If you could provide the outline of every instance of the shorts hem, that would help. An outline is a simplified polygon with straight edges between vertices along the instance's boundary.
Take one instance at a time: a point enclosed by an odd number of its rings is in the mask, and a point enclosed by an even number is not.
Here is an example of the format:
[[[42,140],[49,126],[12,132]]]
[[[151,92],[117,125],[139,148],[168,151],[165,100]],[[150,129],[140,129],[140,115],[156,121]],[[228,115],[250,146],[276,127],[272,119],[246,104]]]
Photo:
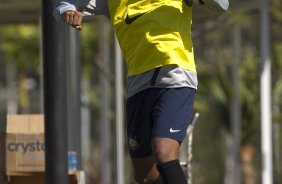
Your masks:
[[[158,135],[154,135],[153,134],[152,139],[157,138],[166,138],[175,140],[179,142],[182,142],[186,137],[186,136],[182,138],[180,137],[173,137],[172,135],[168,134],[156,134]]]

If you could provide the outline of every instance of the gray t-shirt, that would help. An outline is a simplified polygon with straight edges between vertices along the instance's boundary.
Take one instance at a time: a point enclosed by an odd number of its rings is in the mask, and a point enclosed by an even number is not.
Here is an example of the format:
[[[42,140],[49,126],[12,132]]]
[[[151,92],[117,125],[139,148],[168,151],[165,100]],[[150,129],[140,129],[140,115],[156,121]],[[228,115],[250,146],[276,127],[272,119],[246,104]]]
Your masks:
[[[137,75],[133,76],[129,76],[127,82],[127,96],[130,97],[139,92],[145,89],[150,88],[171,88],[188,87],[196,89],[198,84],[196,72],[189,71],[178,67],[177,65],[168,65],[163,67],[154,69],[150,71]]]
[[[108,1],[106,0],[62,0],[58,2],[54,10],[54,15],[57,20],[59,20],[61,19],[61,15],[66,11],[70,10],[75,11],[77,10],[82,11],[84,16],[104,15],[108,17],[109,17],[108,6]]]

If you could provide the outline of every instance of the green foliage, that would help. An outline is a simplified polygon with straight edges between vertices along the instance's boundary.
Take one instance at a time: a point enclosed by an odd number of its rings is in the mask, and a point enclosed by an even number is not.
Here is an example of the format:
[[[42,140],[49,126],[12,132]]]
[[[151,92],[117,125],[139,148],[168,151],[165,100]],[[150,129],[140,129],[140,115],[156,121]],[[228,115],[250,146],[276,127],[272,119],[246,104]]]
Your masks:
[[[270,9],[272,16],[272,18],[276,21],[278,22],[276,23],[282,22],[282,13],[281,11],[282,7],[281,0],[272,0],[270,5]]]
[[[249,25],[253,20],[252,16],[249,15],[251,15],[250,11],[246,8],[239,8],[241,9],[230,10],[228,13],[229,20],[228,18],[229,25],[230,23],[232,25],[237,24],[242,26],[246,25]]]
[[[91,24],[89,23],[85,23],[83,26],[83,31],[81,31],[81,41],[80,39],[81,47],[81,53],[82,67],[83,75],[90,75],[91,73],[91,67],[96,56],[97,54],[98,56],[98,39],[99,35],[98,26],[93,26],[98,23],[97,22],[97,21]]]
[[[245,48],[243,53],[243,57],[240,66],[240,87],[241,109],[242,122],[241,133],[241,140],[242,144],[246,144],[251,142],[255,134],[259,131],[260,125],[260,103],[259,105],[260,99],[260,85],[259,81],[260,69],[260,64],[258,56],[257,58],[258,53],[257,53],[251,48]]]
[[[228,14],[228,18],[218,18],[215,23],[212,21],[201,22],[201,26],[196,25],[197,30],[194,30],[194,41],[196,56],[197,68],[199,79],[199,87],[195,104],[196,111],[200,112],[201,116],[200,121],[196,129],[198,128],[195,142],[198,144],[199,149],[195,151],[196,166],[197,172],[209,172],[204,170],[213,162],[216,170],[222,171],[221,158],[218,162],[206,160],[206,158],[213,158],[218,156],[213,149],[222,149],[224,143],[218,137],[224,137],[217,134],[223,130],[229,130],[230,119],[229,114],[230,109],[229,105],[232,94],[232,88],[230,78],[230,68],[233,61],[234,63],[233,34],[232,29],[234,25],[240,25],[242,37],[242,55],[240,59],[239,70],[239,84],[240,98],[241,120],[241,146],[251,144],[256,151],[253,160],[253,164],[258,177],[261,168],[260,161],[261,157],[260,152],[260,92],[261,88],[260,83],[261,66],[260,61],[260,32],[259,11],[250,11],[246,9],[231,10]],[[272,110],[273,121],[282,124],[282,78],[281,74],[282,66],[282,39],[281,35],[282,25],[282,7],[281,0],[273,0],[270,4],[270,14],[271,22],[270,26],[272,77]],[[222,183],[221,179],[216,179],[211,182],[201,178],[202,182],[198,180],[196,183]],[[209,173],[206,178],[223,177],[216,173]],[[208,140],[212,140],[213,148],[206,149]],[[282,175],[277,174],[278,183],[281,182]],[[276,149],[282,151],[280,144]],[[281,163],[275,163],[274,165],[281,165]],[[281,128],[279,131],[281,136],[282,131]],[[223,23],[222,20],[228,20]],[[280,167],[280,171],[275,171],[282,173]],[[280,141],[282,140],[280,135]]]
[[[39,61],[39,31],[37,26],[35,25],[26,25],[22,24],[24,25],[9,25],[1,26],[0,29],[1,30],[0,35],[0,50],[2,50],[4,54],[4,60],[8,62],[13,62],[17,63],[17,66],[22,69],[26,68],[33,68],[38,67]]]

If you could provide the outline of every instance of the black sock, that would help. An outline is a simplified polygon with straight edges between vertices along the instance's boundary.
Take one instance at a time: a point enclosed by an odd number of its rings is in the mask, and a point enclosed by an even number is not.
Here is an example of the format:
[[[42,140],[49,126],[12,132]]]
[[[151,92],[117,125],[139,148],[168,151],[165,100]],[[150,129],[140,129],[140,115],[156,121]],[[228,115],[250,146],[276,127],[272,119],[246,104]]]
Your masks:
[[[160,164],[159,165],[158,163],[157,168],[162,178],[163,182],[163,184],[187,184],[187,181],[184,173],[180,165],[179,160],[175,160]]]

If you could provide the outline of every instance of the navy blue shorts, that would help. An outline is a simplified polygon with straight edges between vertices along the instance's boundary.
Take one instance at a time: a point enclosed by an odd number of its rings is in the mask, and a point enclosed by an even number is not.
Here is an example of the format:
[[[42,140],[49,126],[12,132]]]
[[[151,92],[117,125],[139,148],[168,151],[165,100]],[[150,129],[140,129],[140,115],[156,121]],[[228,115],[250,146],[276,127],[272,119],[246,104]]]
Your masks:
[[[192,88],[184,87],[182,88],[149,88],[134,95],[127,100],[127,131],[129,151],[132,158],[138,158],[152,155],[152,146],[151,144],[152,138],[168,138],[176,140],[180,142],[186,137],[186,131],[190,122],[192,113],[196,90]]]

